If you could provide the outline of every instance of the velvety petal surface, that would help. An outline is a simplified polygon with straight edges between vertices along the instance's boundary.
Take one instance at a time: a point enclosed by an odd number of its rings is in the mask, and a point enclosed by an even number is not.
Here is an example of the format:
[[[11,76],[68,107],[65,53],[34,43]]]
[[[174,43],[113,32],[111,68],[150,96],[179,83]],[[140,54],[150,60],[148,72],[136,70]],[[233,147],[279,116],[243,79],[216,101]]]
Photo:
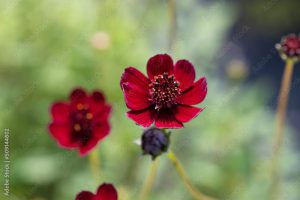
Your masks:
[[[101,110],[97,110],[96,112],[93,112],[94,118],[96,121],[106,121],[108,118],[111,112],[112,108],[112,107],[108,105],[103,105],[105,106],[102,106]]]
[[[70,133],[70,128],[68,124],[55,123],[51,123],[48,128],[51,134],[58,142],[61,146],[69,148],[76,147],[77,145],[75,141],[72,141]]]
[[[181,104],[188,105],[193,105],[201,103],[205,98],[207,93],[207,87],[206,78],[204,77],[202,77],[190,87],[190,88],[183,92],[183,94],[178,98],[178,102]]]
[[[96,200],[116,200],[118,199],[118,195],[116,190],[112,184],[103,184],[98,188],[96,196]]]
[[[75,200],[95,200],[94,196],[95,197],[96,196],[92,193],[87,191],[83,191],[78,194],[77,195]]]
[[[128,83],[123,83],[122,88],[123,86],[124,97],[127,107],[133,110],[141,110],[150,106],[151,102],[150,104],[149,98],[150,100],[149,91],[147,90],[141,90],[135,85]]]
[[[203,110],[202,108],[192,107],[193,106],[178,105],[173,111],[174,114],[176,119],[181,122],[187,122],[191,120],[197,116]]]
[[[105,98],[103,94],[99,91],[95,90],[96,91],[93,91],[91,95],[91,99],[92,99],[94,103],[98,103],[101,104],[102,102],[102,105],[105,101]]]
[[[148,127],[153,123],[154,119],[154,114],[151,109],[146,109],[142,110],[136,111],[131,111],[127,112],[127,116],[138,124],[144,127]]]
[[[147,67],[147,73],[149,78],[152,79],[153,79],[154,76],[161,75],[165,72],[168,72],[168,74],[173,74],[173,70],[174,66],[173,65],[173,61],[171,57],[167,54],[159,54],[152,57],[148,60]]]
[[[173,113],[170,109],[162,109],[164,110],[160,110],[156,116],[155,121],[155,126],[158,128],[182,128],[183,126],[183,124],[176,119]]]
[[[110,128],[110,124],[106,121],[103,122],[102,120],[102,122],[98,122],[93,129],[93,132],[96,138],[97,136],[98,140],[102,140],[104,138],[109,134]]]
[[[71,92],[70,97],[71,101],[78,102],[80,102],[85,101],[85,100],[87,96],[86,92],[81,88],[77,88],[75,89]]]
[[[189,61],[185,60],[179,60],[175,65],[174,70],[174,74],[177,81],[179,81],[180,85],[179,86],[181,89],[183,91],[190,87],[193,83],[195,79],[195,71],[194,67]]]
[[[137,87],[137,89],[144,90],[148,90],[149,84],[149,80],[145,75],[135,68],[133,67],[127,67],[122,75],[120,84],[122,89],[122,85],[125,83],[128,83]]]
[[[51,113],[53,121],[53,122],[64,123],[68,121],[69,119],[69,115],[70,111],[69,111],[70,109],[68,104],[63,102],[55,102],[51,107]]]

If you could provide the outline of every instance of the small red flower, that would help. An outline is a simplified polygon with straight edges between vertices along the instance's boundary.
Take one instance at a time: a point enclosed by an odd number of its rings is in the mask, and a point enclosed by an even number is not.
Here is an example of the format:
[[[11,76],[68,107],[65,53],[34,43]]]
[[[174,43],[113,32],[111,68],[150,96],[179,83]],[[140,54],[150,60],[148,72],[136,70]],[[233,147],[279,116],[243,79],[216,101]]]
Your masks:
[[[296,34],[290,34],[286,36],[285,36],[282,38],[280,43],[276,44],[276,48],[279,52],[282,58],[285,60],[288,58],[295,59],[293,60],[298,61],[300,58],[300,35],[297,36]]]
[[[154,122],[156,127],[161,128],[183,128],[183,122],[188,122],[199,114],[204,109],[191,106],[201,103],[205,99],[207,92],[207,85],[205,77],[200,78],[198,81],[194,82],[195,78],[195,70],[193,65],[187,60],[178,60],[174,67],[172,58],[166,54],[159,54],[149,59],[147,66],[147,70],[148,78],[135,68],[131,67],[126,68],[121,78],[121,87],[123,91],[125,100],[127,107],[132,110],[127,112],[127,116],[143,127],[149,127]]]
[[[71,148],[78,148],[80,155],[84,155],[88,153],[92,148],[96,146],[99,141],[103,139],[108,135],[110,130],[110,126],[108,120],[109,115],[111,110],[111,106],[105,103],[105,99],[102,93],[95,91],[89,95],[82,89],[78,88],[71,92],[69,102],[55,102],[51,107],[52,121],[49,126],[49,130],[52,136],[56,139],[60,146],[68,149]]]
[[[96,194],[94,194],[88,191],[83,191],[78,194],[77,195],[75,200],[116,200],[118,199],[118,195],[116,190],[112,184],[102,184],[98,189]]]

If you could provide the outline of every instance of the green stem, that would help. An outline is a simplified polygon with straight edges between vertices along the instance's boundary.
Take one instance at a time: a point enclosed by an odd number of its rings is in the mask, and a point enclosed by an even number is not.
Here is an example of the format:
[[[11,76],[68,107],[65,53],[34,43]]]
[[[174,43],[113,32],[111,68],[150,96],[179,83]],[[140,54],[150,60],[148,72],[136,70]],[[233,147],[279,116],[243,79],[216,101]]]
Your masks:
[[[150,168],[149,173],[146,180],[145,181],[140,194],[140,200],[147,200],[150,192],[152,188],[154,181],[155,178],[157,173],[157,170],[159,162],[159,158],[156,159],[156,160],[152,162]]]
[[[215,198],[209,197],[198,190],[197,190],[187,176],[185,171],[182,165],[175,155],[170,149],[167,155],[170,160],[174,166],[180,177],[184,183],[187,189],[193,197],[197,200],[216,200],[214,199]]]
[[[294,61],[291,59],[286,60],[286,64],[282,81],[280,91],[278,102],[276,117],[276,127],[275,131],[273,147],[272,152],[272,172],[271,193],[271,198],[272,200],[276,200],[280,199],[280,164],[279,160],[281,152],[283,140],[284,140],[284,129],[285,125],[286,113],[288,102],[289,95],[291,87],[291,83],[293,72],[294,65]]]
[[[96,184],[98,184],[100,180],[100,174],[101,176],[100,170],[101,172],[100,167],[100,160],[97,149],[93,150],[89,155],[89,162],[91,171],[94,178],[96,182]]]

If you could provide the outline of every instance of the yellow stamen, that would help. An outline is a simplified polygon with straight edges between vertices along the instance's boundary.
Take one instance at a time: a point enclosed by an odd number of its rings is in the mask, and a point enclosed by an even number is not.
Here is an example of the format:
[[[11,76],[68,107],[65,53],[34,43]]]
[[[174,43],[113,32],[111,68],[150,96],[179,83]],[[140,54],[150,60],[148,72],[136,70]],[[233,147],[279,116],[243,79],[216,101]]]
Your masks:
[[[78,132],[82,129],[81,128],[80,124],[75,124],[74,127],[73,127],[76,132]]]
[[[90,119],[89,120],[93,118],[93,114],[91,113],[87,113],[86,115],[86,119]]]
[[[77,108],[78,110],[82,110],[84,107],[84,105],[80,103],[78,105],[77,103]]]

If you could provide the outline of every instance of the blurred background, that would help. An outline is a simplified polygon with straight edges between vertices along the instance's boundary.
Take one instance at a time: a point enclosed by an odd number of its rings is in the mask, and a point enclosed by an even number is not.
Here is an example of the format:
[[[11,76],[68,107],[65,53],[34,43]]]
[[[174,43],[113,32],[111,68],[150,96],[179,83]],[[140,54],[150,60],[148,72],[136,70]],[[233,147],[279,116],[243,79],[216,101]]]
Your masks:
[[[77,86],[81,86],[89,90],[98,89],[102,90],[113,107],[113,112],[111,120],[112,128],[110,136],[98,145],[101,162],[101,180],[115,184],[119,191],[121,200],[138,200],[138,195],[151,163],[150,157],[142,157],[139,147],[133,142],[140,137],[143,129],[137,126],[123,114],[127,111],[119,85],[120,76],[126,66],[135,66],[144,73],[147,59],[158,53],[170,53],[175,60],[184,58],[190,60],[196,68],[197,77],[206,76],[208,80],[208,96],[201,106],[206,108],[204,112],[191,122],[186,124],[186,128],[173,131],[172,148],[181,160],[194,184],[204,192],[220,199],[240,200],[267,199],[268,195],[272,136],[274,132],[274,118],[278,93],[284,66],[274,47],[284,34],[300,32],[300,1],[294,0],[247,0],[234,1],[194,0],[176,1],[175,7],[166,0],[0,0],[0,42],[1,46],[0,61],[0,125],[2,142],[5,127],[10,130],[10,200],[57,200],[74,199],[76,194],[82,190],[95,191],[99,183],[96,184],[90,170],[87,157],[79,157],[76,151],[69,151],[59,148],[48,132],[47,126],[50,121],[49,107],[55,100],[66,100],[70,90]],[[300,69],[299,63],[295,68],[288,110],[288,118],[282,158],[282,191],[284,200],[300,200],[300,122]],[[149,200],[181,199],[188,200],[192,198],[184,187],[171,163],[163,155]]]

